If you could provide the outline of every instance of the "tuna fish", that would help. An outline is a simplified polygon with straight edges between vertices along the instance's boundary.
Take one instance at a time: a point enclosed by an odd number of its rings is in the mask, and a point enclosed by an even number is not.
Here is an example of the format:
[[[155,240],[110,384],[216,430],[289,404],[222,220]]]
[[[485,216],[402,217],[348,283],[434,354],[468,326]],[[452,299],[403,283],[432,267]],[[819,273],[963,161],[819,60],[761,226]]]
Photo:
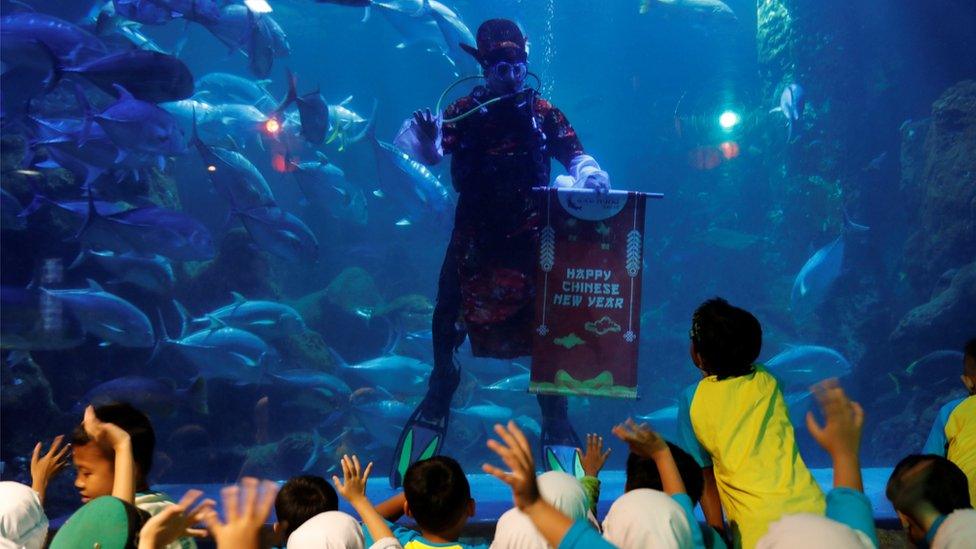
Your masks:
[[[173,269],[169,261],[164,257],[157,255],[141,255],[130,253],[119,254],[109,251],[102,251],[82,250],[68,269],[76,268],[86,262],[93,262],[116,278],[109,283],[128,283],[157,294],[169,295],[172,291],[175,281]]]
[[[106,291],[93,280],[88,280],[88,287],[79,289],[57,289],[43,288],[42,292],[62,302],[78,321],[84,331],[103,340],[103,345],[114,343],[126,347],[152,347],[155,341],[153,328],[147,316],[135,306],[123,299]]]
[[[309,142],[315,144],[322,144],[325,140],[330,127],[330,109],[318,88],[307,94],[298,96],[296,86],[296,79],[293,73],[288,71],[289,88],[288,95],[279,110],[294,102],[298,108],[301,126],[301,134]]]
[[[277,257],[293,263],[314,263],[318,256],[318,241],[309,228],[297,217],[275,206],[263,206],[244,210],[235,209],[245,228],[259,248]]]
[[[265,78],[270,75],[274,58],[288,55],[290,49],[284,32],[274,19],[268,14],[255,15],[248,7],[238,4],[231,4],[223,7],[219,18],[214,22],[203,23],[209,31],[233,51],[240,50],[247,56],[251,73],[260,78]]]
[[[61,65],[69,66],[85,62],[106,55],[106,47],[97,37],[78,26],[52,16],[36,12],[24,12],[4,16],[0,21],[0,42],[4,43],[5,50],[10,45],[27,43],[31,41],[42,42],[59,61]]]
[[[85,335],[79,322],[73,315],[64,313],[62,306],[58,306],[51,296],[42,295],[41,291],[35,288],[24,288],[1,286],[0,293],[0,348],[20,352],[62,350],[77,347],[85,341]]]
[[[343,171],[321,155],[318,162],[305,162],[295,165],[292,173],[310,207],[315,209],[328,211],[333,217],[359,225],[366,225],[368,216],[366,197],[361,188],[349,183]]]
[[[412,407],[394,399],[373,399],[369,400],[357,399],[353,406],[353,414],[364,427],[371,439],[384,447],[391,448],[395,447],[401,434],[403,426],[412,413]]]
[[[193,77],[186,65],[176,57],[159,52],[139,50],[131,50],[112,54],[64,70],[63,72],[77,74],[87,79],[107,93],[116,95],[121,98],[123,93],[129,93],[133,97],[142,101],[155,103],[181,100],[193,96],[194,86]]]
[[[178,261],[199,261],[212,259],[216,253],[210,232],[202,223],[187,215],[177,211],[151,206],[131,209],[108,215],[99,214],[92,198],[82,228],[75,238],[89,249],[108,250],[118,253],[130,252],[143,255],[157,254]]]
[[[137,376],[126,376],[106,381],[89,390],[75,408],[77,412],[89,404],[99,406],[114,403],[128,403],[155,418],[169,418],[181,407],[187,407],[198,413],[205,414],[210,413],[208,409],[206,384],[204,378],[198,378],[187,388],[177,389],[169,381]]]
[[[208,313],[203,317],[193,320],[194,323],[209,325],[215,323],[235,327],[251,332],[265,339],[275,339],[303,333],[307,328],[301,315],[293,308],[285,304],[271,301],[249,300],[240,294],[233,291],[233,302],[225,306]]]
[[[719,0],[642,0],[640,7],[640,13],[644,14],[658,8],[670,8],[698,16],[714,19],[723,19],[733,21],[737,20],[735,13],[728,5]]]
[[[152,0],[113,0],[115,12],[126,19],[136,22],[148,25],[159,25],[167,22],[173,19],[174,15],[171,11],[159,3]]]
[[[86,130],[88,126],[87,120],[91,119],[101,127],[105,133],[120,150],[119,161],[130,153],[138,153],[155,155],[161,157],[183,154],[186,148],[185,140],[175,118],[166,111],[154,104],[137,99],[121,86],[114,85],[119,97],[117,101],[98,114],[92,114],[84,94],[78,89],[76,96],[86,112],[86,124],[78,135],[79,145],[83,145],[88,137]]]
[[[386,355],[355,364],[340,363],[339,371],[341,375],[353,378],[377,387],[388,387],[392,392],[410,396],[423,395],[427,391],[426,382],[432,369],[430,365],[414,358],[398,355]]]
[[[165,323],[161,323],[163,335],[154,353],[155,358],[161,349],[167,347],[172,348],[198,369],[199,375],[207,379],[224,379],[234,381],[240,384],[254,384],[264,382],[268,374],[277,367],[280,361],[277,351],[263,340],[250,332],[229,326],[222,326],[202,329],[172,340],[165,331]]]
[[[779,380],[784,393],[800,390],[806,390],[811,386],[825,379],[843,377],[852,372],[852,366],[845,357],[835,350],[827,347],[811,345],[792,346],[765,362],[766,369]]]
[[[335,376],[319,370],[301,368],[278,371],[271,374],[274,379],[298,388],[310,388],[319,390],[331,398],[346,402],[353,391],[347,383]]]
[[[445,57],[455,68],[455,74],[477,74],[480,68],[474,58],[466,54],[461,44],[474,48],[476,42],[475,37],[456,12],[437,0],[423,0],[422,7],[418,14],[433,20],[442,37],[444,47],[441,51]]]
[[[265,87],[271,81],[265,80],[256,81],[232,74],[220,72],[213,72],[200,77],[196,82],[196,96],[211,103],[227,103],[251,105],[265,112],[272,110],[276,107],[276,102]]]
[[[530,377],[529,373],[510,376],[495,382],[484,387],[485,390],[491,391],[504,392],[527,393],[529,385]]]
[[[206,168],[208,175],[216,190],[230,205],[245,209],[276,205],[273,194],[265,178],[247,158],[238,152],[217,147],[210,147],[199,138],[195,122],[191,141],[197,150]]]

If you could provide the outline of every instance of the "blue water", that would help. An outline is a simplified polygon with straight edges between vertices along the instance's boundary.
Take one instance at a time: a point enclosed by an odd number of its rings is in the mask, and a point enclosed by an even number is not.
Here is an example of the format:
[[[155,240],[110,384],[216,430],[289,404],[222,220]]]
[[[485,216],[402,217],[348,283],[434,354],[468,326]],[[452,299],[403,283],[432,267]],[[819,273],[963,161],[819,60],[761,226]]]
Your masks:
[[[965,234],[944,247],[921,238],[946,226],[972,227],[972,212],[939,203],[940,185],[972,176],[972,150],[934,161],[919,135],[929,127],[934,102],[952,85],[976,75],[976,34],[976,14],[960,1],[908,1],[880,10],[872,1],[728,0],[738,19],[730,21],[658,7],[640,16],[637,0],[459,0],[450,4],[473,33],[484,19],[503,16],[519,22],[529,40],[529,69],[539,76],[542,93],[564,112],[615,188],[665,194],[647,207],[638,401],[571,399],[570,416],[578,433],[604,433],[625,417],[651,414],[675,405],[678,392],[699,377],[688,356],[687,330],[694,307],[716,294],[755,313],[764,326],[763,362],[797,345],[823,346],[843,361],[808,358],[804,382],[835,374],[866,411],[863,459],[877,515],[892,518],[881,495],[886,470],[900,457],[920,449],[939,405],[961,394],[958,351],[972,334],[963,303],[926,325],[899,333],[899,323],[942,291],[973,259]],[[95,181],[95,198],[122,208],[151,205],[172,208],[203,224],[212,236],[217,258],[206,261],[172,261],[172,289],[149,291],[144,278],[121,276],[92,259],[69,269],[80,249],[76,236],[87,208],[77,170],[57,170],[15,99],[20,93],[33,94],[28,115],[83,126],[75,86],[100,111],[115,99],[82,76],[69,76],[43,95],[40,74],[4,73],[2,286],[4,356],[28,346],[32,360],[2,367],[2,478],[28,479],[32,445],[70,431],[93,388],[130,375],[149,379],[120,393],[149,405],[158,445],[151,481],[167,486],[218,485],[248,473],[282,480],[303,471],[328,476],[343,452],[375,459],[384,475],[402,422],[423,395],[423,364],[432,361],[428,331],[439,271],[450,234],[450,219],[432,219],[375,192],[381,180],[370,143],[342,141],[363,129],[375,106],[376,134],[388,142],[413,110],[431,106],[458,75],[444,56],[425,45],[398,46],[406,37],[378,7],[363,23],[364,9],[302,0],[269,0],[273,19],[287,35],[290,53],[275,59],[267,77],[256,77],[243,53],[217,40],[204,23],[174,20],[138,27],[164,51],[175,54],[196,80],[218,70],[256,81],[268,91],[256,111],[261,123],[287,93],[286,68],[296,74],[300,95],[318,88],[330,107],[342,106],[361,116],[330,144],[297,144],[287,160],[259,123],[231,125],[202,135],[208,146],[237,151],[261,174],[280,209],[305,225],[318,244],[317,257],[289,261],[245,228],[213,185],[196,149],[151,162],[138,174],[122,168]],[[51,321],[48,300],[30,281],[52,288],[87,288],[87,278],[132,305],[153,329],[153,338],[214,327],[205,315],[234,302],[233,293],[294,308],[308,332],[262,335],[240,354],[250,364],[226,375],[212,356],[189,357],[167,342],[160,349],[98,332],[61,309]],[[461,352],[462,378],[454,409],[491,404],[505,407],[524,424],[541,421],[535,398],[523,392],[491,393],[482,387],[523,372],[530,360],[477,361]],[[485,460],[486,425],[456,413],[445,450],[472,472]],[[345,176],[318,201],[305,195],[283,162],[316,163],[325,158]],[[37,0],[32,7],[88,30],[103,3]],[[381,357],[391,344],[416,363],[367,379],[346,374],[338,360],[353,364]],[[808,106],[791,144],[782,113],[770,113],[788,82],[804,86]],[[832,257],[808,278],[815,295],[796,305],[794,282],[816,252],[843,237],[843,257]],[[496,516],[507,500],[500,486],[473,474],[480,519]],[[75,201],[75,218],[46,206],[23,221],[16,214],[39,191],[57,202]],[[77,502],[68,471],[51,486],[51,505],[67,511]],[[804,461],[822,469],[829,461],[795,420]],[[45,317],[57,326],[59,349],[42,348],[55,340],[21,342]],[[345,392],[364,388],[353,399],[392,396],[387,417],[364,405],[356,409]],[[810,403],[797,376],[791,417],[801,419]],[[620,472],[608,471],[604,505],[621,489]],[[308,372],[335,374],[324,391],[313,389]],[[607,467],[621,470],[627,453],[619,445]],[[450,188],[449,161],[431,169]],[[385,494],[379,474],[370,487],[376,499]],[[109,144],[108,161],[132,142]],[[365,219],[341,208],[363,202]],[[245,104],[197,94],[207,104]],[[664,418],[656,427],[669,434],[674,421]],[[103,53],[127,51],[116,39]],[[182,320],[177,302],[197,321]],[[471,90],[465,82],[447,101]],[[5,18],[21,9],[4,3]],[[852,231],[845,219],[871,228]],[[924,357],[920,371],[905,370]]]

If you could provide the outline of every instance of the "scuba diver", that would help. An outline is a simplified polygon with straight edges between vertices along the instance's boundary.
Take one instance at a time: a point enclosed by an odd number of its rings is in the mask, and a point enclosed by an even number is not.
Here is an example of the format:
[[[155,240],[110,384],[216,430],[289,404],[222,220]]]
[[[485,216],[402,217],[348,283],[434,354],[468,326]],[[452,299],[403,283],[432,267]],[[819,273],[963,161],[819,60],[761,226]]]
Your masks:
[[[392,486],[399,487],[408,465],[439,453],[445,439],[452,399],[460,380],[460,367],[454,353],[468,336],[474,356],[508,359],[531,354],[540,215],[530,190],[550,185],[550,159],[556,158],[570,173],[557,177],[553,185],[609,191],[608,176],[591,156],[585,154],[579,139],[563,113],[525,84],[528,73],[526,39],[515,22],[504,19],[485,20],[477,31],[477,49],[462,43],[462,47],[480,63],[486,81],[439,113],[419,111],[405,121],[395,140],[396,147],[427,166],[439,163],[447,153],[452,155],[451,172],[453,185],[458,194],[454,228],[440,273],[432,326],[434,361],[427,394],[407,422],[396,449],[390,478]],[[569,422],[566,396],[537,395],[542,413],[542,453],[547,469],[577,470],[579,439]]]

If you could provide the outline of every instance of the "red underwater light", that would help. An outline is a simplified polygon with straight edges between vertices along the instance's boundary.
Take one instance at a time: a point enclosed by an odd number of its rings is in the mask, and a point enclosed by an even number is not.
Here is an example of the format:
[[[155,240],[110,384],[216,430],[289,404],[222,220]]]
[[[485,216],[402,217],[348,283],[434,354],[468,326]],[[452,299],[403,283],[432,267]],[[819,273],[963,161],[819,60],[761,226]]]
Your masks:
[[[719,146],[723,156],[726,160],[730,160],[736,158],[740,152],[740,148],[738,144],[734,141],[724,141]]]
[[[281,130],[281,124],[276,118],[272,117],[265,121],[264,125],[264,129],[266,133],[273,136],[278,134]]]

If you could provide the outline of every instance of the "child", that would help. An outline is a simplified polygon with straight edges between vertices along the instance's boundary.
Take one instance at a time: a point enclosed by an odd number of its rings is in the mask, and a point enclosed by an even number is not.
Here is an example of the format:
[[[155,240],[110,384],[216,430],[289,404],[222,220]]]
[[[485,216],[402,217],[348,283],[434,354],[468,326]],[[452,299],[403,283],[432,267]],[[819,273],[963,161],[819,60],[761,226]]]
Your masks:
[[[93,437],[89,428],[84,425],[78,426],[72,434],[72,458],[77,471],[75,485],[84,503],[104,495],[113,495],[136,506],[150,515],[155,515],[174,503],[165,493],[150,490],[147,479],[151,467],[155,443],[155,434],[149,418],[143,413],[127,403],[114,403],[93,408],[89,406],[88,410],[96,420],[104,425],[119,438],[124,435],[124,443],[102,440]],[[116,494],[113,485],[120,480],[127,480],[133,484],[135,494]],[[166,549],[193,549],[197,546],[191,538],[184,537],[169,545]],[[133,469],[124,473],[119,472],[119,457],[126,453],[132,456]]]
[[[564,515],[573,520],[590,520],[595,522],[590,515],[588,497],[581,482],[572,475],[559,471],[549,471],[537,477],[540,496]],[[501,515],[496,524],[495,537],[491,544],[491,549],[548,549],[549,545],[525,514],[517,508],[512,508]]]
[[[27,549],[40,549],[44,547],[49,525],[38,493],[29,487],[19,483],[10,481],[2,481],[0,485],[0,547],[13,547]]]
[[[276,497],[275,504],[275,512],[277,520],[274,524],[274,532],[279,536],[280,544],[284,545],[294,531],[311,518],[321,513],[338,510],[338,496],[333,488],[324,478],[309,475],[295,477],[287,481],[281,488]]]
[[[459,464],[447,456],[436,456],[414,463],[406,471],[403,481],[405,500],[403,507],[405,514],[415,520],[420,532],[389,523],[394,535],[406,549],[446,548],[459,549],[487,548],[487,546],[458,543],[461,531],[475,511],[475,501],[471,498],[469,484]],[[366,546],[373,544],[373,538],[367,535]]]
[[[806,420],[809,433],[830,456],[833,464],[834,488],[826,495],[826,517],[809,513],[789,515],[770,525],[768,532],[756,545],[761,549],[812,549],[822,547],[837,549],[875,549],[878,544],[871,503],[864,493],[859,460],[859,448],[864,415],[859,404],[849,400],[834,378],[816,385],[813,390],[826,422],[823,426],[817,424],[812,412],[808,412]]]
[[[762,331],[758,320],[750,313],[719,298],[704,302],[694,313],[690,335],[690,354],[694,363],[704,374],[704,379],[688,388],[679,400],[678,425],[679,444],[703,466],[705,487],[702,499],[702,509],[709,524],[720,530],[724,528],[723,507],[729,518],[734,546],[752,548],[771,523],[784,515],[807,512],[822,515],[825,507],[824,496],[800,456],[784,399],[777,382],[761,365],[753,365],[761,350]]]
[[[958,510],[972,510],[965,476],[958,466],[943,457],[935,455],[910,455],[899,462],[894,469],[886,487],[886,495],[894,507],[909,538],[913,543],[927,546],[932,544],[939,533],[951,515],[956,522]],[[960,514],[965,520],[966,514]]]
[[[502,442],[489,439],[487,446],[498,455],[512,471],[508,472],[486,463],[482,467],[483,471],[494,476],[511,487],[515,506],[525,514],[550,546],[560,549],[616,549],[599,534],[586,519],[575,520],[563,514],[556,508],[541,497],[538,486],[533,455],[526,437],[514,422],[510,421],[507,426],[495,425],[494,429]]]
[[[961,379],[970,396],[951,401],[941,408],[923,449],[921,453],[939,455],[947,458],[958,466],[967,476],[971,501],[976,501],[976,396],[976,337],[965,343],[963,370]]]
[[[652,461],[659,473],[661,484],[661,491],[644,488],[631,489],[622,497],[615,501],[603,523],[605,537],[619,547],[626,549],[650,546],[704,548],[703,534],[693,514],[693,503],[688,494],[677,465],[667,442],[645,424],[637,424],[629,419],[624,423],[616,426],[612,429],[613,434],[629,445],[632,454]]]
[[[663,491],[663,484],[657,465],[652,459],[639,456],[638,454],[630,453],[627,460],[626,469],[625,492],[645,488],[659,491]],[[668,445],[693,508],[699,504],[703,491],[704,480],[701,468],[693,457],[676,445],[668,442]],[[726,549],[727,545],[719,533],[709,525],[705,524],[700,526],[704,544],[707,549]]]

